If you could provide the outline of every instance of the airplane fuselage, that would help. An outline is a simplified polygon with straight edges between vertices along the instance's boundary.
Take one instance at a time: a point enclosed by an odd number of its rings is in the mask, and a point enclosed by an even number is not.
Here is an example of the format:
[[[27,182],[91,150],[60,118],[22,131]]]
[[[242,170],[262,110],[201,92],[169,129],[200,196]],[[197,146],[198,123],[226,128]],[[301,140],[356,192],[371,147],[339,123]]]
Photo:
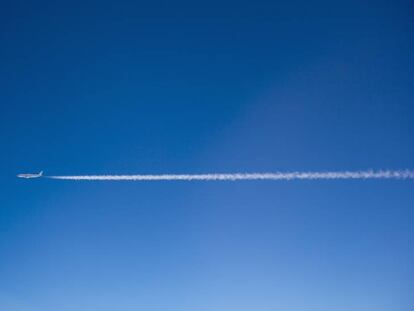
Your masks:
[[[17,177],[22,178],[30,179],[31,178],[37,178],[41,177],[43,172],[41,171],[40,173],[36,174],[18,174]]]

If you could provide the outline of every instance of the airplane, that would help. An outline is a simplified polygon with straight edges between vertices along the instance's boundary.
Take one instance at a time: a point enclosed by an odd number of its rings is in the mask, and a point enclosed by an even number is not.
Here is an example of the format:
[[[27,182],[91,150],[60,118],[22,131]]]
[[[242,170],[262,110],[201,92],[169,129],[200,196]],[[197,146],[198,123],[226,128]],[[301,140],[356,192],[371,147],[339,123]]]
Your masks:
[[[37,174],[18,174],[17,177],[22,178],[28,178],[26,179],[33,178],[38,178],[42,176],[43,175],[43,171],[41,171]]]

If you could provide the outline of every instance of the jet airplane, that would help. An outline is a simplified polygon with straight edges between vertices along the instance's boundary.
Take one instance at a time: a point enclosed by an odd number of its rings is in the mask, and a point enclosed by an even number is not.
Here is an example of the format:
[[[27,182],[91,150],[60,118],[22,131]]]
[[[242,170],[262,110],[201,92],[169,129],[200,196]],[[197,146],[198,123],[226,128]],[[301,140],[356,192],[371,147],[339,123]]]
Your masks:
[[[43,171],[41,171],[37,174],[18,174],[17,177],[22,178],[27,178],[25,179],[34,178],[38,178],[42,176],[43,175]]]

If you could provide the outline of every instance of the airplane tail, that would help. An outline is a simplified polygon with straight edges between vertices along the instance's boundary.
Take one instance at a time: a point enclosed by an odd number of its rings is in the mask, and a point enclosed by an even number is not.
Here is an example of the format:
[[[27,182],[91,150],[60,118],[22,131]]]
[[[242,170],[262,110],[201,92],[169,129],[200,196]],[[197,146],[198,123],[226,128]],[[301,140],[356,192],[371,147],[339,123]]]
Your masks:
[[[43,171],[40,171],[39,176],[42,176],[43,175]]]

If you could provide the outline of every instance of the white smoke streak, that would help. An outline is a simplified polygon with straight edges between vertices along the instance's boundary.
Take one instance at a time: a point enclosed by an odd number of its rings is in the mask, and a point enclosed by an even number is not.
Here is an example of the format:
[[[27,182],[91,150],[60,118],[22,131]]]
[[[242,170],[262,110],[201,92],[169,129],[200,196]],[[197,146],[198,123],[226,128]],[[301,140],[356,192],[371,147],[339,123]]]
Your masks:
[[[170,174],[148,175],[89,175],[67,176],[45,176],[46,178],[64,180],[87,181],[227,181],[250,180],[322,180],[345,179],[414,179],[414,171],[408,170],[384,170],[376,171],[369,170],[365,171],[342,171],[320,172],[285,172],[263,173],[231,173],[225,174],[221,173],[207,174]]]

